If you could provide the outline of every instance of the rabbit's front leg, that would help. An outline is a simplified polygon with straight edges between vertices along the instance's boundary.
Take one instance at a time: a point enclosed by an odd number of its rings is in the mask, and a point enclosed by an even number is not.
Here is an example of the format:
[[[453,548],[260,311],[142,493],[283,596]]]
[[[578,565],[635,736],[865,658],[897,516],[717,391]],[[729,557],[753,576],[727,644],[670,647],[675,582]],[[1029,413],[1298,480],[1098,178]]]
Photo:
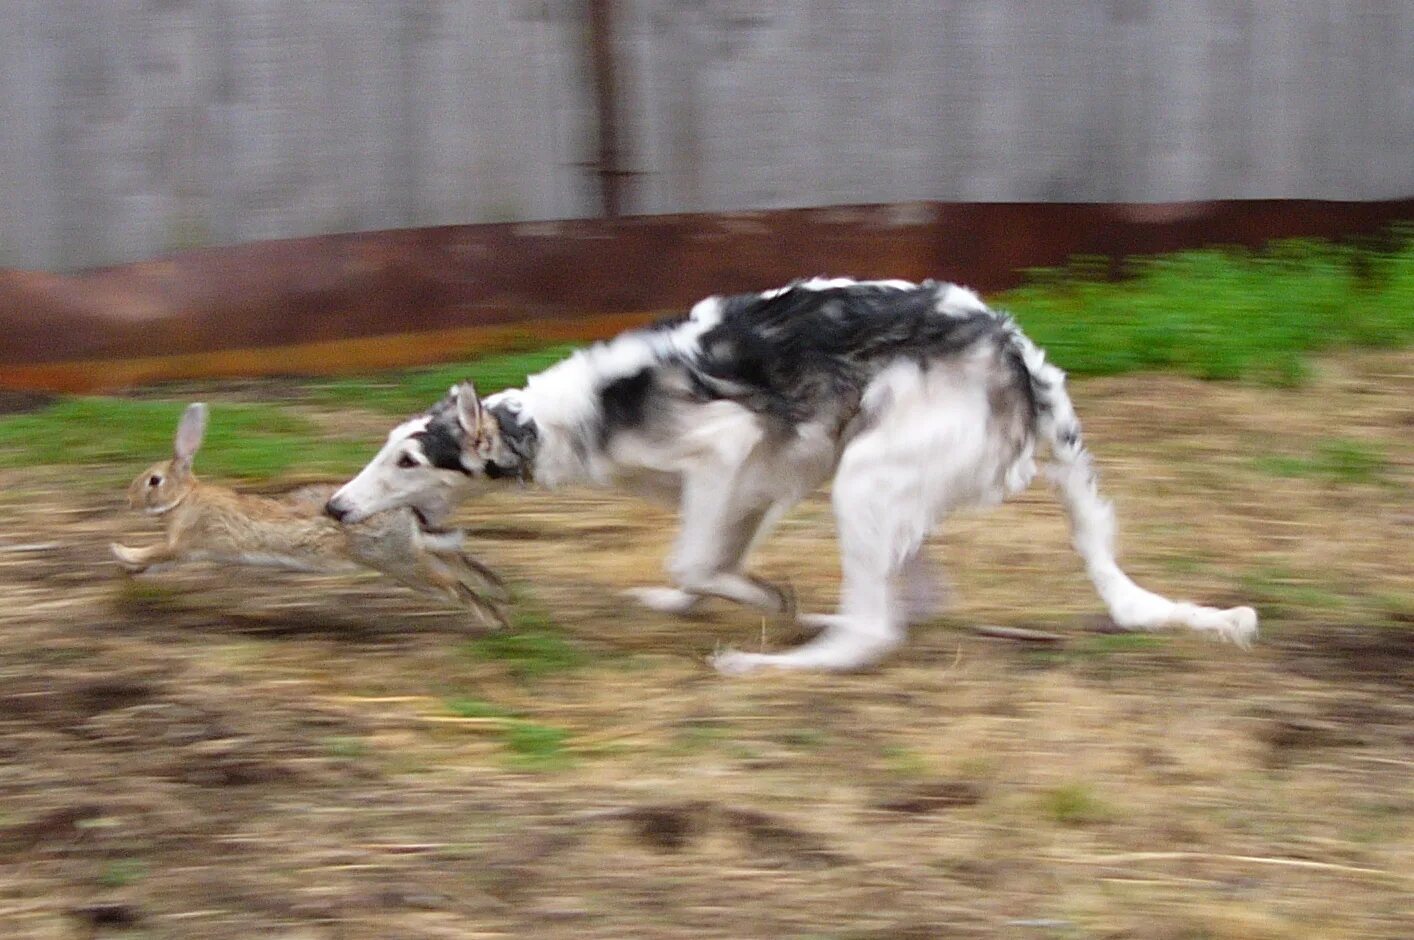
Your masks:
[[[505,615],[496,604],[484,598],[466,582],[464,574],[434,555],[428,555],[419,567],[423,582],[422,589],[442,594],[454,603],[472,609],[484,624],[494,629],[506,628],[510,625]],[[465,561],[465,555],[458,560]],[[487,568],[487,573],[495,577]]]
[[[442,571],[444,576],[450,576],[467,589],[477,593],[486,592],[496,601],[505,602],[509,600],[509,592],[502,578],[494,571],[464,550],[465,534],[463,529],[453,529],[438,531],[420,529],[418,533],[418,546],[428,560],[425,564],[433,564]],[[462,588],[457,588],[455,593],[462,594]]]
[[[457,572],[456,577],[459,582],[476,593],[485,593],[496,601],[504,603],[510,601],[510,592],[504,581],[497,573],[469,554],[462,552],[445,559],[448,566]]]
[[[133,548],[117,543],[110,543],[110,550],[118,562],[128,573],[135,574],[141,573],[154,565],[175,561],[177,556],[169,544],[164,543],[144,548]]]

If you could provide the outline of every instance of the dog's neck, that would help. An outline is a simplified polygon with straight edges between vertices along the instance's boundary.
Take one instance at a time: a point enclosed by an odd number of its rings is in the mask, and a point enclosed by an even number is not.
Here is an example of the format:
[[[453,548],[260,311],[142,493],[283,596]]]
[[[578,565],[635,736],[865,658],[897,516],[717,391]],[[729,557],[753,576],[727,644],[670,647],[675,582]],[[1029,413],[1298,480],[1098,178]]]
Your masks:
[[[486,405],[496,419],[498,438],[493,448],[494,461],[487,463],[488,476],[515,479],[550,487],[574,483],[601,482],[593,465],[595,447],[585,428],[574,422],[560,422],[553,408],[548,415],[542,415],[535,406],[537,396],[514,390],[489,398]]]
[[[535,480],[536,462],[540,452],[541,427],[526,409],[525,403],[518,398],[508,397],[487,407],[495,420],[496,440],[493,446],[493,457],[485,462],[485,474],[492,479],[510,478],[528,482]]]

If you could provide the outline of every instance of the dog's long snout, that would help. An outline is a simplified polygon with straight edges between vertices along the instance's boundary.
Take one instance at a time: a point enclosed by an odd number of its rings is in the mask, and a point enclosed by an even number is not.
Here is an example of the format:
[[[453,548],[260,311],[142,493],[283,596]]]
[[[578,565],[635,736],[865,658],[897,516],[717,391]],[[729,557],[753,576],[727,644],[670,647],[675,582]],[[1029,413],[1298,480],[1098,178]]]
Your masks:
[[[324,512],[336,521],[343,522],[350,510],[339,505],[335,499],[331,498],[326,503],[324,507]]]

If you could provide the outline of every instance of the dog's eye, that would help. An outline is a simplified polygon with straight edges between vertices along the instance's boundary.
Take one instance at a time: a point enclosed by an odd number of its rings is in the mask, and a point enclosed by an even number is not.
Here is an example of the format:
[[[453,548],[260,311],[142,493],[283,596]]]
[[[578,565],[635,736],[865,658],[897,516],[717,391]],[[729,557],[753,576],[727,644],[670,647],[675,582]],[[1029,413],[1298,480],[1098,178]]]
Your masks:
[[[163,479],[158,475],[152,475],[148,481],[148,486],[153,487],[159,486]]]
[[[407,469],[412,468],[418,465],[418,462],[409,454],[402,454],[397,462],[397,467]]]

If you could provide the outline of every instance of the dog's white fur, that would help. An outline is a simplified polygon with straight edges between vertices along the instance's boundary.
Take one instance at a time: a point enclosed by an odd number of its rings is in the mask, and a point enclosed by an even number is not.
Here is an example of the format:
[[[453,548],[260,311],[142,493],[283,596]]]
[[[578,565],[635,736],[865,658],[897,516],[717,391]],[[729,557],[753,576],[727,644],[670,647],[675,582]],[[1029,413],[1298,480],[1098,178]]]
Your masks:
[[[1187,626],[1246,646],[1256,633],[1257,616],[1249,606],[1222,610],[1169,600],[1137,586],[1115,562],[1113,509],[1100,495],[1062,374],[1008,319],[995,315],[1046,403],[1030,427],[1008,426],[988,398],[998,370],[995,348],[984,344],[929,362],[901,357],[872,374],[852,415],[821,413],[796,422],[788,435],[772,434],[761,415],[729,397],[695,401],[690,395],[671,397],[670,435],[624,430],[598,441],[602,390],[615,380],[702,355],[701,340],[723,317],[723,301],[713,297],[696,304],[688,318],[672,328],[631,332],[579,352],[528,381],[526,387],[491,396],[478,406],[468,385],[460,388],[465,426],[489,409],[503,422],[533,423],[538,440],[532,477],[549,487],[574,482],[618,485],[643,494],[675,496],[683,523],[667,569],[673,586],[638,589],[636,598],[658,610],[682,613],[709,596],[777,611],[788,607],[783,593],[744,573],[751,547],[800,499],[830,479],[844,576],[838,613],[801,619],[820,633],[797,648],[778,653],[722,652],[713,659],[718,669],[733,675],[765,667],[849,670],[872,664],[903,643],[907,624],[929,616],[924,540],[949,513],[996,504],[1027,487],[1037,472],[1036,444],[1050,454],[1045,473],[1058,491],[1071,523],[1073,543],[1116,624],[1131,631]],[[442,506],[466,477],[429,468],[395,470],[396,457],[413,446],[409,435],[427,426],[415,421],[394,430],[382,452],[332,499],[351,520],[392,505]],[[955,285],[936,285],[935,316],[993,315],[975,293]],[[814,280],[792,285],[795,290],[823,290],[860,285],[903,291],[920,289],[905,281]],[[494,434],[469,449],[468,468],[495,457]]]

